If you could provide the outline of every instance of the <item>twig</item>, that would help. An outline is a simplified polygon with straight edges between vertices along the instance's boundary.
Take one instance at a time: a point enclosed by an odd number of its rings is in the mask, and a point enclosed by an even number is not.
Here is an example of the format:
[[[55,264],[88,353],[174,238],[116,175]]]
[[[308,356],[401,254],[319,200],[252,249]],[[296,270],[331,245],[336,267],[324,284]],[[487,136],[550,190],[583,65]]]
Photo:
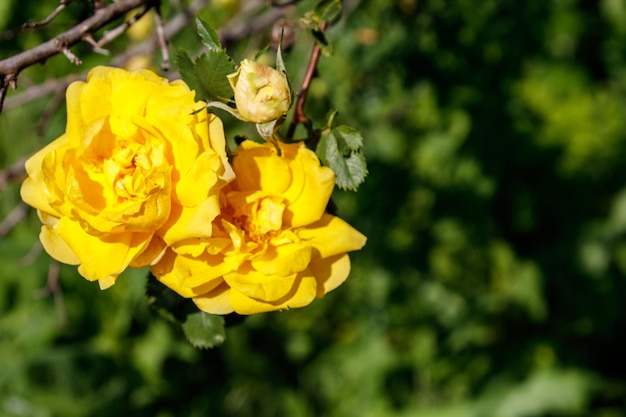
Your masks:
[[[302,123],[307,129],[310,127],[310,123],[304,111],[304,104],[305,104],[311,82],[315,74],[318,62],[321,55],[321,47],[316,43],[313,48],[307,69],[303,79],[298,98],[289,128],[286,137],[287,140],[292,140],[298,123]],[[325,22],[320,25],[320,29],[324,30],[328,27],[328,23]]]
[[[107,6],[100,8],[95,11],[94,15],[65,32],[48,41],[33,48],[16,55],[0,61],[0,111],[9,86],[15,88],[17,81],[17,77],[20,71],[36,63],[41,63],[45,61],[49,58],[62,52],[71,46],[83,40],[86,35],[95,31],[131,10],[136,8],[141,5],[145,4],[146,0],[119,0]]]
[[[52,13],[51,13],[44,19],[40,21],[23,23],[22,28],[27,29],[39,27],[43,26],[47,24],[51,21],[63,10],[71,3],[78,0],[60,0],[59,4]]]
[[[150,6],[145,6],[131,18],[115,28],[109,31],[105,31],[103,35],[99,41],[95,42],[94,46],[97,48],[102,50],[102,46],[110,42],[125,32],[128,28],[134,24],[150,10]]]
[[[60,266],[59,262],[52,260],[49,266],[46,286],[35,292],[34,297],[39,298],[46,297],[52,295],[59,318],[58,326],[63,327],[67,324],[67,313],[64,301],[63,292],[59,284],[59,278]]]
[[[163,19],[159,8],[155,15],[155,20],[156,32],[158,44],[160,48],[162,57],[161,69],[164,71],[169,71],[170,67],[170,61],[168,47],[168,42],[165,33]]]
[[[6,236],[26,215],[28,211],[28,206],[21,202],[0,222],[0,238]]]
[[[17,161],[7,168],[0,171],[0,191],[2,191],[9,181],[19,177],[23,174],[24,170],[24,164],[27,158],[28,157],[23,157]]]

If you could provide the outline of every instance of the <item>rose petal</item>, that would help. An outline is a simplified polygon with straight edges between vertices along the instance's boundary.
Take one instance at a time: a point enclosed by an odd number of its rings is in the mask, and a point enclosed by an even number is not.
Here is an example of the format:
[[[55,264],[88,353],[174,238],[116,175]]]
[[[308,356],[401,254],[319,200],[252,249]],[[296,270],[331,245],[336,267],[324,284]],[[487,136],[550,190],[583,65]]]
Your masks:
[[[313,246],[312,259],[315,260],[361,249],[365,245],[367,238],[343,220],[335,216],[324,214],[320,220],[312,224],[306,228],[298,229],[297,234],[302,240],[306,241]]]
[[[92,281],[118,275],[128,266],[135,256],[142,252],[149,243],[150,234],[126,233],[97,237],[86,233],[78,223],[64,217],[60,219],[54,230],[60,238],[64,240],[80,260],[79,273],[87,279]]]
[[[298,308],[310,304],[315,297],[317,292],[317,284],[314,277],[307,274],[307,271],[299,274],[295,281],[290,293],[278,300],[268,303],[247,296],[235,289],[231,289],[231,294],[230,298],[234,311],[240,314],[246,315],[292,308]]]
[[[349,256],[344,254],[318,260],[313,262],[309,265],[309,269],[316,278],[318,286],[317,289],[317,297],[321,298],[327,293],[335,289],[345,281],[349,275],[351,267]]]
[[[217,314],[222,315],[232,313],[234,310],[230,300],[231,298],[231,291],[226,283],[223,283],[213,290],[202,295],[193,298],[193,301],[199,309],[210,314]]]
[[[230,287],[248,297],[267,302],[273,302],[284,297],[291,292],[297,276],[297,273],[287,276],[268,275],[255,270],[249,264],[245,264],[236,271],[225,274],[224,279]]]
[[[308,266],[311,259],[311,245],[305,242],[297,243],[288,244],[276,247],[269,247],[267,251],[261,256],[256,257],[252,259],[251,264],[254,269],[266,275],[287,276],[302,271]]]
[[[319,220],[323,214],[333,189],[335,181],[335,175],[330,168],[322,167],[315,153],[301,145],[297,150],[297,153],[289,163],[292,175],[292,180],[289,189],[281,195],[290,202],[285,212],[285,222],[294,228],[304,226]],[[286,158],[290,155],[286,153]]]
[[[210,237],[213,229],[212,222],[220,213],[219,202],[219,197],[216,195],[212,195],[199,205],[194,207],[187,207],[176,205],[172,206],[169,219],[165,223],[157,232],[169,246],[179,242],[189,239]]]

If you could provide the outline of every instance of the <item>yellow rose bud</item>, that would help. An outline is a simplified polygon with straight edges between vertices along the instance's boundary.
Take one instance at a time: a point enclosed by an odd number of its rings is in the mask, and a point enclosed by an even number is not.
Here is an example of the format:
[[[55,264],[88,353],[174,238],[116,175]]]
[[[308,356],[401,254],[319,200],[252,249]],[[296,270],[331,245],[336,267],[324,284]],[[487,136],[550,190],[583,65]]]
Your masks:
[[[191,298],[200,309],[211,314],[251,314],[305,306],[340,285],[350,273],[350,262],[347,252],[360,249],[366,243],[366,237],[339,218],[324,212],[334,186],[334,173],[328,167],[321,167],[316,155],[302,144],[280,144],[281,156],[273,144],[243,141],[232,161],[236,179],[221,190],[222,213],[213,221],[214,233],[209,239],[186,242],[168,248],[162,259],[152,267],[153,274],[163,283],[184,297]]]
[[[234,92],[235,101],[238,111],[245,120],[256,123],[265,123],[279,118],[286,114],[291,104],[291,96],[287,80],[284,74],[271,67],[245,59],[241,64],[237,72],[229,75],[228,79]]]
[[[64,134],[31,157],[26,163],[27,178],[20,189],[24,201],[37,209],[43,224],[40,239],[47,252],[61,262],[79,265],[79,272],[89,280],[98,280],[102,289],[112,285],[120,273],[128,266],[142,267],[154,263],[163,255],[166,245],[183,240],[210,237],[212,230],[210,223],[219,213],[218,190],[233,176],[225,155],[225,140],[221,122],[216,116],[196,111],[205,104],[195,102],[193,92],[181,81],[170,82],[149,71],[129,72],[123,69],[96,67],[88,73],[87,82],[75,82],[67,90],[67,126]]]

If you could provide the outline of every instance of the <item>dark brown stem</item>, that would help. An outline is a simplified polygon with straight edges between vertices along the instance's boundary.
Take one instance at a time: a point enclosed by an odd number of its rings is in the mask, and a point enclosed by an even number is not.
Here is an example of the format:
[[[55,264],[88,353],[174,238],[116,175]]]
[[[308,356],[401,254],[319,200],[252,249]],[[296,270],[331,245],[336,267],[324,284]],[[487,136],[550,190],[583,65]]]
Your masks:
[[[318,62],[321,55],[321,47],[316,43],[313,48],[307,69],[301,85],[300,91],[289,128],[286,137],[287,141],[293,139],[297,125],[302,124],[309,129],[310,127],[310,123],[304,111],[304,106],[307,98],[310,85],[312,80],[315,75]],[[320,27],[321,30],[326,30],[328,23],[324,22]]]

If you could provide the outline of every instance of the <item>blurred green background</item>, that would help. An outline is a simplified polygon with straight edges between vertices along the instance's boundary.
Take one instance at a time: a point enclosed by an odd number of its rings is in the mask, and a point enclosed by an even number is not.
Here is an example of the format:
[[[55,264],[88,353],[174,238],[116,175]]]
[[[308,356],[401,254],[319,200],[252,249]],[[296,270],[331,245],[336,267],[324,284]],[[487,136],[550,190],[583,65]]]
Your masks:
[[[626,416],[626,367],[619,363],[626,344],[626,0],[366,0],[345,2],[345,18],[329,30],[335,55],[322,58],[307,104],[308,115],[321,122],[330,106],[339,110],[338,121],[362,131],[370,174],[357,193],[336,192],[337,213],[369,237],[367,247],[351,255],[354,269],[346,284],[306,308],[229,320],[225,344],[212,350],[194,350],[179,330],[147,307],[144,270],[127,272],[106,292],[81,278],[73,267],[60,265],[59,291],[45,292],[49,272],[56,267],[37,245],[39,222],[33,211],[0,237],[0,417],[142,416],[437,417]],[[8,167],[63,133],[64,103],[57,93],[6,109],[0,116],[0,222],[18,213],[20,176],[6,178]],[[27,32],[15,31],[25,21],[43,18],[59,3],[55,0],[1,0],[0,5],[0,60],[43,42],[89,14],[86,4],[73,4],[49,26]],[[59,56],[23,72],[16,96],[34,85],[110,61],[81,46],[72,49],[85,61],[78,69]],[[217,27],[235,24],[246,1],[215,1],[199,14]],[[285,55],[293,85],[299,85],[313,42],[301,32],[294,47]],[[236,61],[267,44],[269,27],[249,37],[227,44]],[[191,25],[171,40],[173,46],[197,50],[199,43]],[[186,2],[163,2],[166,19],[178,13]],[[313,3],[304,0],[287,15],[295,19]],[[113,55],[135,41],[120,38],[111,47]],[[229,133],[238,130],[228,121]]]

